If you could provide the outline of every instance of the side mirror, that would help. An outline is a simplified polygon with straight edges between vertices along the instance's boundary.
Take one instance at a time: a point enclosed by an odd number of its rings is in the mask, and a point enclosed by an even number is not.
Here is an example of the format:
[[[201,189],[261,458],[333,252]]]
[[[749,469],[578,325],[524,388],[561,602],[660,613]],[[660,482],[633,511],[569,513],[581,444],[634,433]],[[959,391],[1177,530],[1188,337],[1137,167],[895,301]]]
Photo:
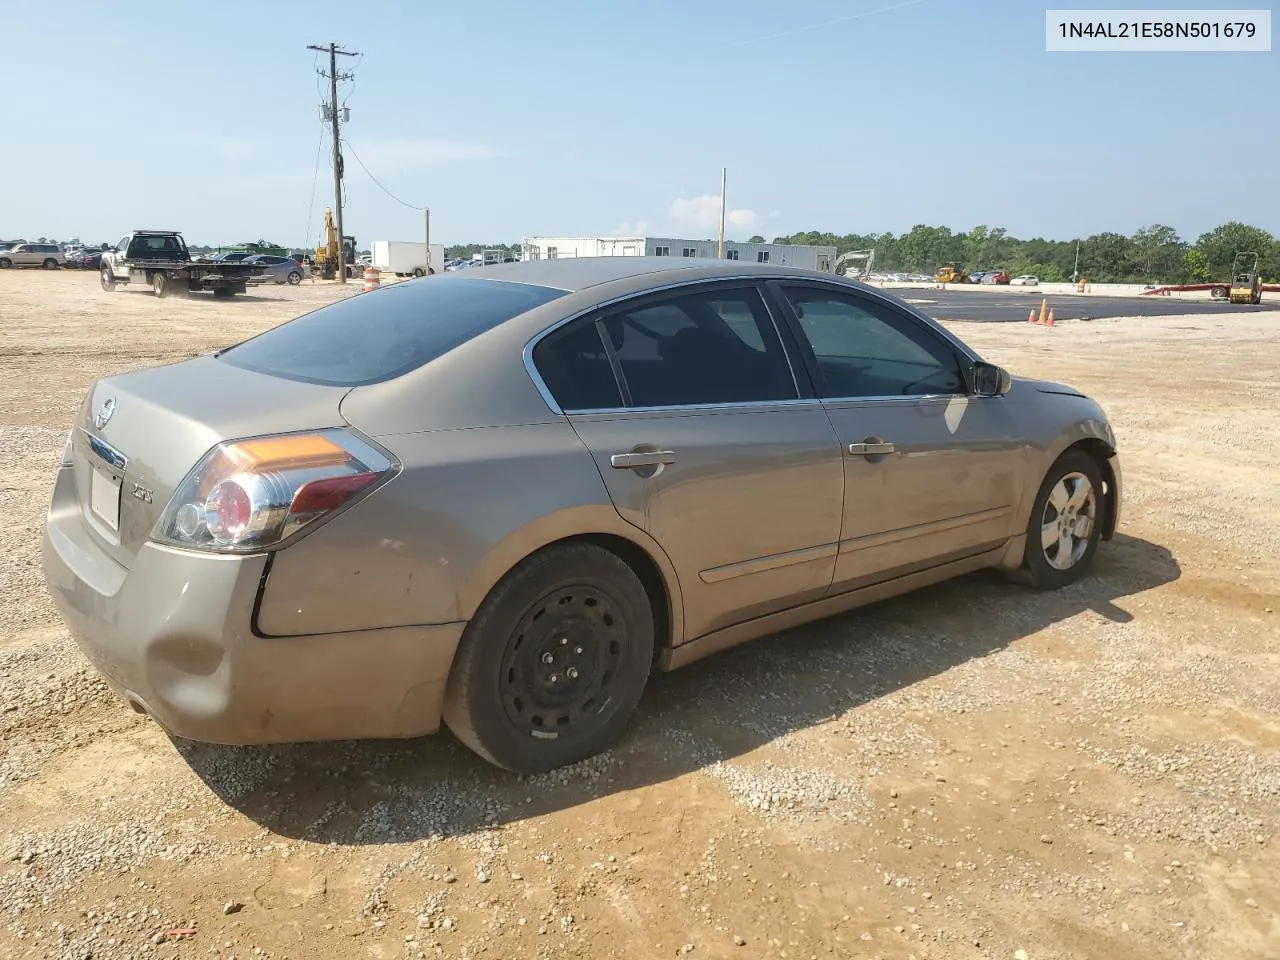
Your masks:
[[[1012,383],[1010,374],[1001,367],[987,362],[979,361],[972,368],[972,381],[974,393],[979,396],[990,397],[1003,395],[1010,390]]]

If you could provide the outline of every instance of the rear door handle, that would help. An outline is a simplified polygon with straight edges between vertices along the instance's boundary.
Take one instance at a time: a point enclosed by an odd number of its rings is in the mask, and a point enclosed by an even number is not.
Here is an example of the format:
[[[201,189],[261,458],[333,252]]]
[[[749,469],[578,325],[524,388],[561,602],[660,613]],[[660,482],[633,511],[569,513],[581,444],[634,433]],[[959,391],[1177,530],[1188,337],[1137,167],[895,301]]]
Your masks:
[[[851,455],[860,456],[883,455],[895,452],[895,445],[890,442],[862,442],[849,444],[848,450]]]
[[[654,451],[650,452],[635,452],[611,455],[610,460],[611,466],[618,469],[628,469],[640,467],[664,465],[675,462],[675,454],[671,451]]]

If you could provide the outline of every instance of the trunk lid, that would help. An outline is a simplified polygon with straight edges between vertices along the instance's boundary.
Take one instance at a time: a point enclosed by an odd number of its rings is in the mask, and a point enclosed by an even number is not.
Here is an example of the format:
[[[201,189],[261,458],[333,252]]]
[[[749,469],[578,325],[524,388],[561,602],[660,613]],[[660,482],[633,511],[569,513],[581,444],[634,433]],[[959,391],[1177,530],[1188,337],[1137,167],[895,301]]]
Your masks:
[[[345,425],[338,408],[348,388],[310,384],[247,371],[206,355],[198,359],[103,378],[94,384],[81,407],[71,437],[76,494],[86,526],[95,534],[108,554],[127,568],[152,530],[179,484],[209,449],[223,440]]]

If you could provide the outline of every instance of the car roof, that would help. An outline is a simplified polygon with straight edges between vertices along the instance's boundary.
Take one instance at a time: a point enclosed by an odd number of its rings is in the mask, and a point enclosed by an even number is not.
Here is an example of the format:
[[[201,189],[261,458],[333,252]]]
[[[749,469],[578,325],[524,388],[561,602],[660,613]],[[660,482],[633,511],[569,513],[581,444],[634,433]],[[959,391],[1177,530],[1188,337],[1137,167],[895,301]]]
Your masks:
[[[548,287],[572,293],[602,284],[644,278],[647,284],[655,286],[695,279],[730,276],[755,277],[818,277],[838,280],[833,274],[777,265],[752,263],[725,259],[615,256],[551,258],[467,268],[467,279],[493,279]]]

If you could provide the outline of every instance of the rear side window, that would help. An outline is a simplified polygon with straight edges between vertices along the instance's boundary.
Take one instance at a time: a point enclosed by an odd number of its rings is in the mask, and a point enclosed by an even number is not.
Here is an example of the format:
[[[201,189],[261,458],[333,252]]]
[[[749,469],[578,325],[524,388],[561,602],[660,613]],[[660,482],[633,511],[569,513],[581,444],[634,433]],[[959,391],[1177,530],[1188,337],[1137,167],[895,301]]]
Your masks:
[[[533,360],[548,389],[563,411],[615,409],[623,406],[622,397],[597,325],[593,320],[582,320],[569,325],[548,335],[534,349]]]
[[[797,388],[776,330],[757,291],[753,288],[711,293],[683,294],[653,305],[611,313],[602,322],[615,350],[633,407],[653,407],[783,401],[797,398]]]
[[[563,296],[565,291],[534,285],[479,279],[432,278],[388,286],[375,293],[356,295],[301,316],[218,354],[223,361],[243,369],[317,384],[352,387],[393,379],[430,362],[484,332],[516,316]]]

